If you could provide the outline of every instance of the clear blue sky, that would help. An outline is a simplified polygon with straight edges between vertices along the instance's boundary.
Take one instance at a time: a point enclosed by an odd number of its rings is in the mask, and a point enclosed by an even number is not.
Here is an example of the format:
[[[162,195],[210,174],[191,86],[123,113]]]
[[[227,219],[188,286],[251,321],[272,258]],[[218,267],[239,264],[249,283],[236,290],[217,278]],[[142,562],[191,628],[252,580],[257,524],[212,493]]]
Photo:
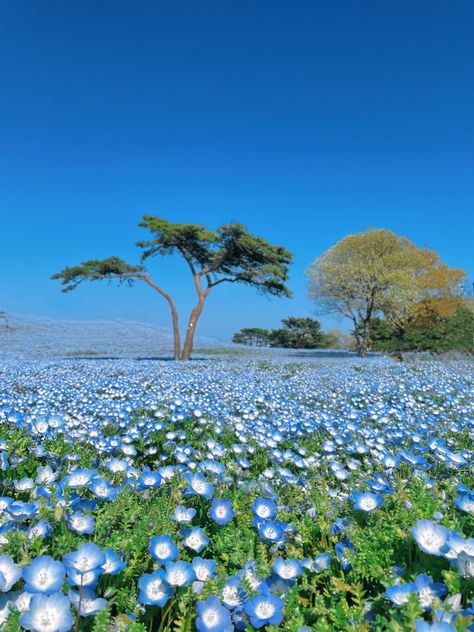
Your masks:
[[[303,272],[310,261],[346,234],[373,226],[389,228],[437,250],[448,264],[463,267],[474,277],[474,5],[471,0],[324,1],[230,0],[176,2],[101,0],[60,0],[0,1],[0,144],[0,202],[1,224],[0,309],[33,315],[85,319],[123,318],[168,325],[167,306],[145,287],[116,288],[90,283],[65,296],[48,277],[66,265],[112,254],[136,261],[135,241],[144,235],[136,225],[142,212],[215,226],[234,219],[296,253],[290,283],[294,300],[268,300],[245,288],[220,287],[210,299],[198,333],[227,338],[241,326],[276,326],[281,316],[312,314]],[[175,293],[180,307],[189,308],[192,288],[180,262],[155,260],[150,266],[165,287]]]

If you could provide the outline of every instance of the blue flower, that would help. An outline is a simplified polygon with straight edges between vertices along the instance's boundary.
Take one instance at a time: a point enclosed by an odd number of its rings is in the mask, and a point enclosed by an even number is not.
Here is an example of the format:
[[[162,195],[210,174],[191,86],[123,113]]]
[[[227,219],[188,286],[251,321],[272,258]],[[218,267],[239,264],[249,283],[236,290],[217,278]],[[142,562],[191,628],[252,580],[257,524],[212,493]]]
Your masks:
[[[71,629],[73,624],[70,607],[69,599],[61,593],[58,592],[51,595],[35,594],[31,599],[28,610],[21,615],[20,619],[20,623],[22,627],[33,632],[67,632]]]
[[[386,598],[390,600],[397,608],[405,604],[409,601],[410,594],[414,593],[416,589],[415,585],[412,582],[407,584],[397,584],[393,586],[388,587],[385,592]]]
[[[162,563],[168,561],[175,560],[178,556],[179,552],[177,547],[170,536],[166,535],[152,537],[150,540],[149,550],[153,558]]]
[[[64,556],[64,563],[67,569],[71,569],[79,573],[84,573],[97,570],[97,571],[102,570],[101,568],[106,561],[106,556],[100,549],[98,546],[92,543],[84,543],[75,551],[69,553]]]
[[[11,557],[3,554],[0,558],[0,592],[8,592],[11,588],[18,580],[22,574],[22,570],[20,566],[15,563]]]
[[[426,574],[420,574],[415,578],[414,583],[417,593],[420,605],[423,609],[427,609],[431,607],[435,598],[441,599],[447,592],[447,587],[441,583],[436,583]]]
[[[272,542],[276,542],[280,541],[284,534],[282,527],[278,523],[271,521],[268,521],[259,523],[258,528],[258,532],[261,538],[266,541]]]
[[[230,612],[224,607],[216,596],[211,596],[205,602],[201,601],[197,602],[197,608],[198,616],[196,620],[196,627],[199,632],[232,632],[234,629],[231,619]]]
[[[166,580],[165,572],[161,569],[159,569],[150,574],[144,574],[139,578],[138,587],[140,591],[138,599],[139,602],[146,605],[156,605],[162,607],[167,603],[174,592],[174,589]]]
[[[55,560],[49,556],[41,556],[35,558],[28,567],[23,568],[22,574],[25,584],[24,589],[30,593],[37,593],[52,594],[61,590],[64,580],[66,572],[64,565],[60,562]]]
[[[226,607],[230,609],[241,608],[246,598],[246,592],[241,580],[240,576],[228,578],[221,592],[222,600]]]
[[[365,492],[353,492],[350,497],[354,504],[354,509],[361,510],[368,512],[372,511],[376,509],[382,505],[384,501],[383,497],[379,495],[372,492],[367,491]]]
[[[474,516],[474,492],[470,492],[457,497],[455,498],[454,503],[458,508],[467,513]]]
[[[258,497],[251,506],[254,513],[257,517],[263,520],[270,520],[275,516],[276,512],[276,506],[275,502],[269,499]]]
[[[191,528],[183,529],[180,533],[183,539],[184,545],[188,548],[193,549],[196,553],[200,553],[209,543],[209,540],[201,527],[195,527]]]
[[[137,482],[137,491],[143,491],[154,488],[158,488],[162,483],[162,478],[159,472],[145,471],[139,478]]]
[[[418,618],[415,622],[415,628],[416,632],[456,632],[456,628],[455,628],[450,624],[446,622],[436,622],[431,624]]]
[[[103,598],[98,598],[93,590],[88,587],[83,587],[80,593],[70,590],[69,593],[69,600],[78,611],[79,615],[85,617],[94,615],[101,611],[107,604],[107,600]]]
[[[235,515],[231,501],[227,499],[219,499],[213,498],[209,512],[211,519],[215,521],[219,525],[224,525],[231,521]]]
[[[165,562],[165,577],[167,582],[172,586],[179,587],[191,584],[196,578],[196,576],[192,565],[186,562],[180,560],[176,562]]]
[[[216,564],[215,560],[203,559],[199,557],[194,557],[192,561],[192,566],[198,581],[206,581],[214,579],[216,575]]]
[[[106,559],[104,563],[101,567],[104,574],[116,575],[124,569],[126,568],[126,564],[119,556],[116,552],[109,548],[108,548],[103,551]]]
[[[170,515],[170,518],[174,521],[180,524],[185,524],[191,522],[194,517],[196,513],[196,509],[192,508],[187,508],[183,506],[179,505],[174,510]]]
[[[428,520],[419,520],[411,531],[413,537],[422,551],[429,554],[439,556],[443,554],[443,547],[445,547],[448,539],[448,530],[443,526]]]
[[[95,520],[91,515],[85,514],[81,511],[77,511],[70,515],[66,517],[67,524],[70,529],[80,535],[87,534],[93,534],[95,527]]]
[[[199,495],[211,500],[214,494],[214,486],[206,481],[205,477],[199,473],[191,474],[193,473],[187,473],[184,477],[188,484],[188,486],[183,494],[192,495]]]
[[[278,625],[283,621],[283,601],[274,594],[263,592],[256,595],[247,601],[244,609],[245,613],[249,616],[251,625],[258,629],[267,624]]]
[[[304,572],[298,560],[294,559],[285,560],[282,558],[277,558],[273,563],[272,568],[273,572],[281,578],[285,580],[294,580]]]

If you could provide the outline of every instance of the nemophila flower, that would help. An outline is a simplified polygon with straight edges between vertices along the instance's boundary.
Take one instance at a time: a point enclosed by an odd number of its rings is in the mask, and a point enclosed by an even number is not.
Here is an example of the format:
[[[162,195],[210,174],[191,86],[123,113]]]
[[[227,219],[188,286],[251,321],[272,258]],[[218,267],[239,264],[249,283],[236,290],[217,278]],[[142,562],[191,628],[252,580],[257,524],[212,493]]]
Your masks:
[[[154,488],[158,488],[162,483],[162,478],[159,472],[146,471],[138,478],[137,485],[137,491],[143,491]]]
[[[252,503],[251,507],[255,515],[259,518],[263,520],[270,520],[275,516],[276,512],[276,503],[272,500],[265,498],[259,497]]]
[[[272,565],[273,572],[281,578],[285,580],[294,580],[304,572],[298,560],[294,559],[285,560],[282,558],[276,558]]]
[[[199,557],[194,557],[192,561],[192,566],[196,576],[197,580],[202,581],[202,582],[214,579],[216,575],[216,561],[208,559],[203,559]]]
[[[333,535],[337,535],[347,530],[347,529],[350,525],[349,521],[343,518],[338,518],[331,526],[330,530],[330,534]]]
[[[183,538],[183,542],[186,547],[191,549],[198,553],[199,553],[209,544],[209,540],[201,527],[194,527],[192,528],[183,529],[180,533],[181,537]]]
[[[32,596],[29,606],[29,609],[20,616],[20,623],[23,628],[35,632],[67,632],[71,629],[73,624],[69,599],[63,594],[58,592],[51,595],[36,594]]]
[[[456,628],[450,624],[446,622],[439,622],[429,623],[418,618],[415,622],[415,632],[456,632]]]
[[[283,601],[275,595],[270,593],[259,593],[247,601],[244,609],[245,613],[249,616],[251,625],[258,629],[267,624],[278,625],[283,621]]]
[[[161,569],[160,569],[150,574],[145,574],[140,577],[138,583],[138,587],[140,591],[138,599],[139,603],[146,605],[156,605],[162,607],[168,602],[174,591],[174,588],[165,580],[165,572]]]
[[[408,602],[411,594],[415,592],[416,588],[414,583],[409,583],[405,584],[397,584],[393,586],[388,587],[385,592],[386,598],[390,600],[396,607],[400,607]]]
[[[42,556],[34,558],[30,565],[24,568],[22,572],[22,576],[25,582],[24,589],[29,593],[37,593],[52,594],[61,590],[64,580],[66,572],[63,563],[55,560],[49,556]]]
[[[455,563],[461,575],[466,578],[474,578],[474,554],[470,554],[463,550],[457,556]]]
[[[98,598],[95,593],[91,588],[85,587],[79,592],[71,590],[69,592],[69,599],[73,606],[78,610],[78,614],[83,617],[86,617],[95,615],[103,609],[107,604],[107,600],[103,598]]]
[[[101,568],[104,574],[116,575],[120,572],[126,568],[126,564],[120,557],[118,553],[109,548],[103,550],[105,557],[105,561]]]
[[[233,519],[235,513],[231,501],[227,499],[219,499],[213,498],[209,512],[210,518],[220,525],[224,525]]]
[[[89,482],[87,486],[90,491],[101,500],[110,501],[115,500],[118,494],[118,489],[113,486],[110,482],[104,479],[100,478],[95,478]]]
[[[376,509],[382,505],[384,501],[383,497],[374,493],[366,491],[368,492],[353,492],[350,496],[350,498],[354,504],[354,509],[362,510],[368,512],[372,511]]]
[[[458,508],[467,513],[474,516],[474,492],[470,492],[459,496],[455,498],[454,503]]]
[[[92,543],[84,543],[75,551],[69,553],[64,556],[64,563],[67,569],[71,569],[80,574],[100,569],[106,561],[106,556],[100,549],[98,546]]]
[[[245,589],[239,576],[235,576],[227,579],[225,584],[221,592],[222,601],[228,609],[233,609],[242,607],[247,595]]]
[[[352,568],[350,560],[350,555],[353,553],[354,549],[353,545],[348,541],[344,541],[335,545],[335,552],[338,560],[343,570],[348,570]]]
[[[428,520],[419,520],[411,531],[413,537],[417,543],[420,549],[426,553],[439,556],[443,553],[443,547],[445,547],[448,539],[448,530],[443,526]]]
[[[271,521],[267,521],[263,522],[260,522],[257,528],[260,536],[264,541],[273,542],[278,542],[283,537],[284,533],[283,529],[278,523]]]
[[[311,569],[316,572],[320,572],[327,569],[330,565],[332,556],[328,553],[324,553],[317,555],[312,564]]]
[[[24,492],[31,490],[34,488],[35,484],[32,478],[25,477],[19,480],[15,480],[14,483],[15,490],[21,493]]]
[[[66,517],[66,521],[69,528],[73,531],[81,535],[86,534],[93,534],[95,527],[95,522],[94,518],[90,515],[85,514],[80,511],[77,511],[70,515]]]
[[[0,555],[0,592],[8,592],[11,588],[18,580],[22,574],[22,570],[20,566],[14,562],[10,556],[4,555]]]
[[[193,474],[189,473],[184,476],[188,486],[184,492],[185,495],[199,495],[204,497],[210,500],[214,494],[214,487],[211,483],[207,482],[204,476],[198,473]]]
[[[196,629],[200,632],[232,632],[234,629],[234,625],[232,624],[230,612],[223,606],[217,597],[213,595],[205,601],[197,601],[197,611],[198,615],[196,621]]]
[[[52,532],[52,526],[47,522],[43,519],[41,519],[35,524],[30,526],[27,531],[27,535],[30,540],[36,538],[44,538]]]
[[[152,537],[150,540],[149,551],[153,558],[162,563],[168,561],[175,560],[178,556],[179,552],[177,547],[170,536],[166,535]]]
[[[427,609],[431,607],[435,598],[440,599],[447,593],[447,587],[441,583],[436,583],[426,574],[420,574],[415,578],[414,583],[417,593],[420,605],[423,609]]]
[[[34,517],[38,512],[38,507],[32,503],[28,503],[20,501],[15,501],[7,507],[6,511],[11,517],[15,522],[23,522]]]
[[[97,475],[97,471],[92,469],[77,468],[64,481],[67,487],[74,489],[81,489],[87,486],[88,483]]]
[[[196,510],[193,508],[187,508],[183,506],[179,505],[174,510],[170,515],[171,519],[180,524],[185,524],[191,522],[196,514]]]
[[[88,587],[94,589],[98,586],[99,578],[103,572],[101,568],[96,569],[89,571],[83,572],[79,572],[71,568],[66,568],[67,578],[67,582],[69,586]]]
[[[181,587],[189,584],[196,579],[196,576],[192,565],[183,561],[179,561],[175,562],[165,562],[165,579],[172,587]]]

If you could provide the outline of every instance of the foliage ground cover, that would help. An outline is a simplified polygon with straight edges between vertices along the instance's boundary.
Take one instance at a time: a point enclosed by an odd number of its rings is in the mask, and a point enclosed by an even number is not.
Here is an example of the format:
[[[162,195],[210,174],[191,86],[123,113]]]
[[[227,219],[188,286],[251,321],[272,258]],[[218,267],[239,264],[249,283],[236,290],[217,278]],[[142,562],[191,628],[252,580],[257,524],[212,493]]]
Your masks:
[[[183,363],[122,360],[44,360],[0,365],[0,618],[2,630],[87,631],[214,632],[232,630],[287,630],[291,632],[346,630],[472,630],[474,574],[473,405],[474,369],[466,362],[447,365],[433,361],[416,364],[393,364],[381,359],[306,362],[242,356]]]

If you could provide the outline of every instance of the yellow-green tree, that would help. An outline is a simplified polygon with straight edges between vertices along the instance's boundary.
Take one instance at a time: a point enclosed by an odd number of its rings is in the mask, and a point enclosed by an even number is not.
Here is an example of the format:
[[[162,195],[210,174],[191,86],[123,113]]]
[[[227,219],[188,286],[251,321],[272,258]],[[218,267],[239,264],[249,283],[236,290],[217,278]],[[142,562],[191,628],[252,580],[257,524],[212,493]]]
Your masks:
[[[386,229],[371,229],[361,233],[347,236],[315,260],[308,269],[310,295],[315,301],[321,313],[338,313],[350,319],[354,326],[357,354],[363,358],[369,346],[371,318],[381,313],[395,326],[403,326],[412,319],[419,319],[422,315],[437,314],[445,317],[454,313],[461,302],[463,271],[459,269],[451,269],[442,262],[436,252],[419,248],[406,237],[401,237]]]

